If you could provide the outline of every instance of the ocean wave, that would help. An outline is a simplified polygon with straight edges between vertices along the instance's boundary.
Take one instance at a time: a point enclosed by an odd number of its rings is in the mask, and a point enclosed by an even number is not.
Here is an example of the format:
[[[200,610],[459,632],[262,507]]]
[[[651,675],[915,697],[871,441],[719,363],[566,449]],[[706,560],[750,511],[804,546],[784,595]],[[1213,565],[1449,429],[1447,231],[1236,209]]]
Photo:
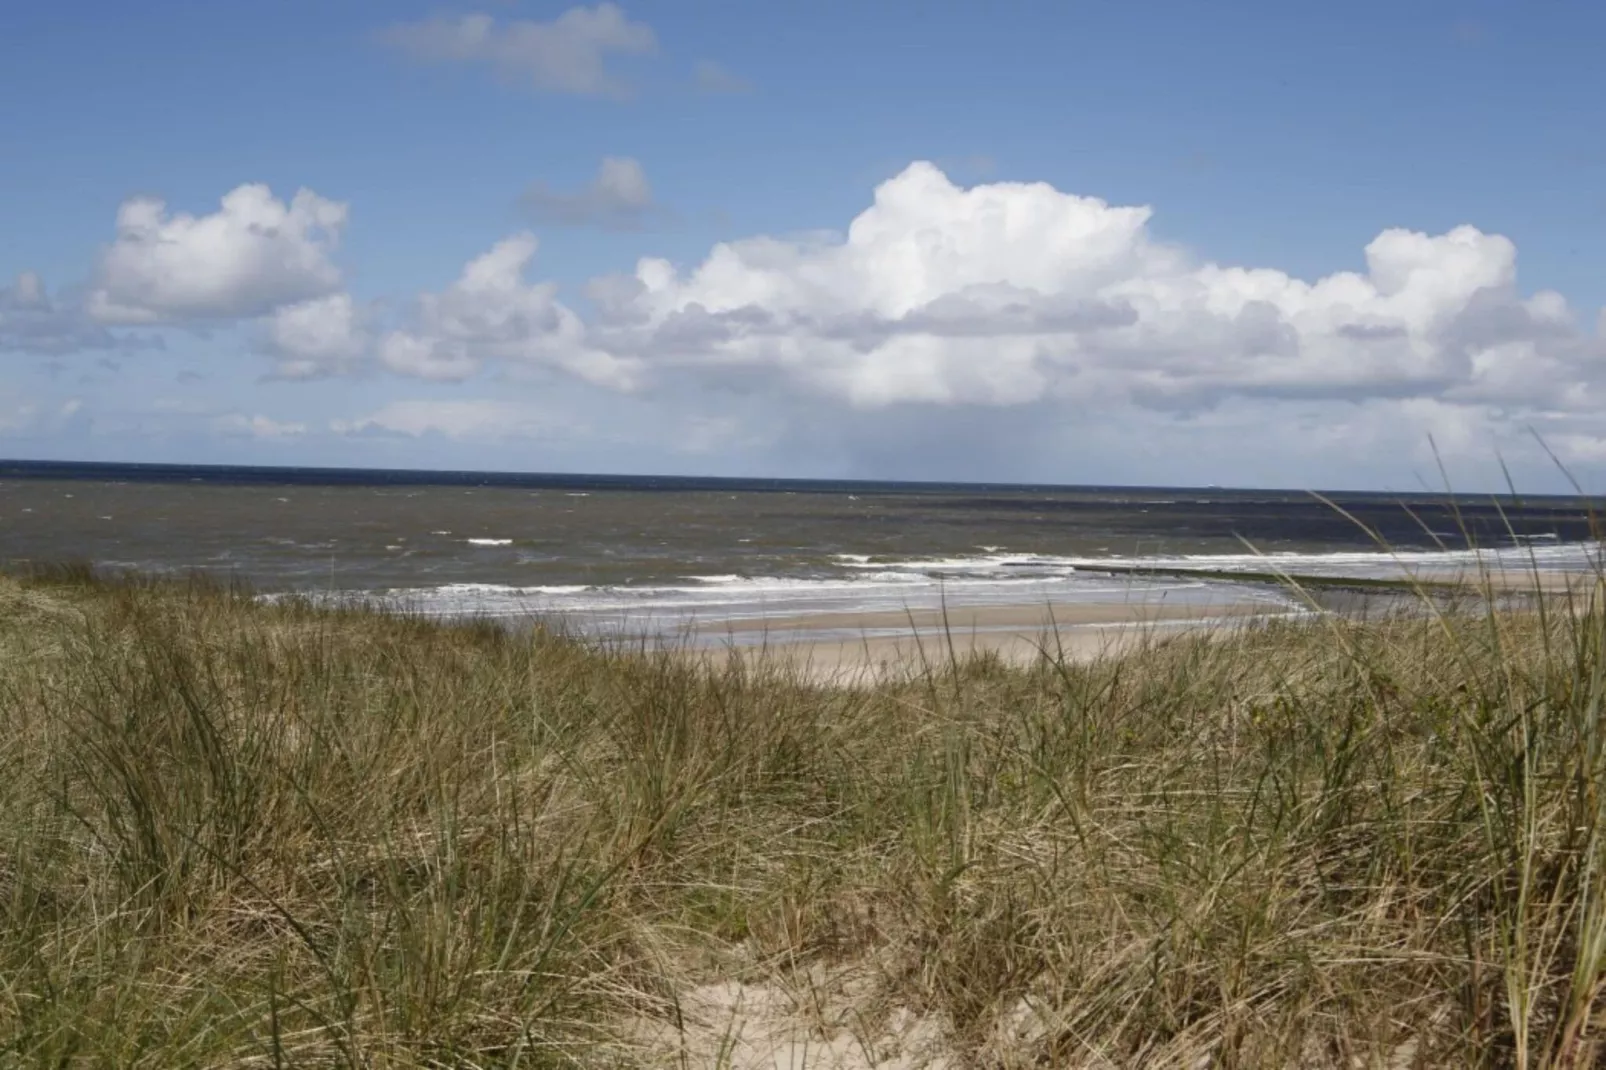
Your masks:
[[[838,567],[883,575],[909,573],[948,578],[1057,577],[1089,572],[1160,570],[1177,572],[1283,574],[1347,578],[1391,579],[1465,573],[1476,569],[1591,571],[1606,563],[1606,549],[1599,543],[1567,543],[1532,536],[1515,546],[1458,550],[1296,552],[1292,551],[1165,555],[1102,556],[990,553],[979,555],[921,558],[848,558],[839,554]]]
[[[1300,575],[1387,579],[1414,576],[1420,578],[1482,570],[1529,570],[1588,572],[1606,565],[1606,547],[1602,543],[1528,539],[1511,546],[1455,550],[1295,552],[1139,556],[1119,558],[1066,558],[1062,561],[1074,567],[1197,569],[1202,572],[1277,572]]]
[[[355,599],[437,617],[486,616],[509,619],[556,617],[590,632],[669,631],[694,625],[702,627],[784,617],[1027,604],[1218,605],[1224,602],[1249,602],[1275,609],[1293,609],[1293,600],[1272,588],[1180,578],[1119,577],[1082,573],[1043,577],[942,577],[896,570],[887,572],[815,578],[714,576],[689,577],[686,583],[649,586],[516,585],[464,583],[334,594],[330,599]]]
[[[1225,603],[1253,604],[1274,612],[1299,608],[1290,593],[1260,580],[1270,574],[1366,579],[1423,578],[1466,574],[1471,568],[1588,570],[1601,562],[1602,545],[1543,542],[1486,550],[1292,552],[1089,557],[997,552],[967,555],[898,558],[840,552],[813,575],[693,574],[664,585],[627,585],[454,583],[318,596],[340,599],[356,598],[434,616],[559,617],[586,630],[609,632],[674,629],[782,617],[1029,604],[1219,605]],[[512,539],[475,539],[474,544],[507,545]]]

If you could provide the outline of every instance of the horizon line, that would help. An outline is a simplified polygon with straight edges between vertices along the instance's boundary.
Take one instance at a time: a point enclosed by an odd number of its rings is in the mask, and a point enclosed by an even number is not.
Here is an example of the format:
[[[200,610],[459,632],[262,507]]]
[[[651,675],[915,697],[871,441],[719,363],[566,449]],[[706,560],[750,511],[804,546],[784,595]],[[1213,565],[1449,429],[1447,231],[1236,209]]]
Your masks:
[[[268,477],[276,475],[313,476],[285,482],[303,485],[361,485],[372,480],[316,478],[376,474],[400,478],[386,481],[411,485],[457,485],[474,478],[482,486],[515,486],[530,480],[592,482],[599,489],[696,489],[690,486],[656,488],[617,486],[628,482],[738,486],[755,493],[793,488],[819,492],[838,487],[926,490],[953,489],[985,489],[1009,491],[1087,491],[1142,492],[1162,490],[1207,493],[1264,493],[1317,496],[1330,495],[1406,498],[1481,498],[1514,501],[1526,499],[1606,500],[1606,496],[1581,493],[1458,492],[1451,489],[1406,491],[1369,488],[1320,488],[1183,484],[1119,484],[835,477],[740,476],[438,468],[364,467],[332,465],[289,465],[0,458],[0,478],[40,479],[53,475],[68,479],[90,479],[97,473],[116,472],[132,475],[190,476],[192,481],[272,483],[272,478],[229,480],[228,475]]]

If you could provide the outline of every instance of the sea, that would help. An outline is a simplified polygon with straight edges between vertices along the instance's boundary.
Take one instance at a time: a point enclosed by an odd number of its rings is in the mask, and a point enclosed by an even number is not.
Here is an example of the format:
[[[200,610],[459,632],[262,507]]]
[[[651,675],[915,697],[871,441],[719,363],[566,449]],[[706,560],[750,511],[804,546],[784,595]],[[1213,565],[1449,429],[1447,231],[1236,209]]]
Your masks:
[[[1581,498],[1175,488],[745,479],[475,472],[0,461],[0,567],[69,562],[151,573],[198,572],[247,582],[262,596],[366,601],[430,615],[553,620],[589,633],[624,634],[703,630],[760,618],[1002,604],[1147,601],[1220,603],[1224,595],[1273,604],[1289,600],[1266,573],[1369,579],[1446,575],[1482,565],[1583,571],[1599,566],[1595,519],[1604,503]]]

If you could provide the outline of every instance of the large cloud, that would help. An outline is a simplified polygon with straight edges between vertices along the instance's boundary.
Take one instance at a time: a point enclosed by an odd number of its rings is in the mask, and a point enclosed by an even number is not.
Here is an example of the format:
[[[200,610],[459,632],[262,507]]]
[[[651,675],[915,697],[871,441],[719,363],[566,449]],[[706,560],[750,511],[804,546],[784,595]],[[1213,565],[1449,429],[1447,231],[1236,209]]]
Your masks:
[[[336,292],[342,277],[331,259],[347,217],[346,207],[303,188],[286,204],[262,184],[239,185],[223,197],[218,211],[202,216],[169,212],[161,200],[134,197],[118,210],[115,241],[102,253],[87,309],[97,321],[107,324],[162,324],[216,322],[265,315],[280,307]]]
[[[873,202],[840,239],[808,242],[755,238],[721,244],[700,264],[684,273],[663,259],[643,259],[634,274],[592,287],[601,315],[587,335],[591,346],[666,374],[677,368],[730,376],[776,375],[816,393],[868,408],[899,403],[1016,405],[1047,399],[1075,402],[1129,401],[1155,408],[1192,408],[1232,396],[1304,398],[1435,397],[1481,404],[1573,407],[1598,403],[1602,342],[1581,332],[1562,297],[1548,292],[1525,297],[1516,289],[1515,250],[1509,241],[1465,225],[1440,236],[1388,229],[1367,246],[1365,273],[1339,272],[1309,283],[1273,269],[1217,266],[1153,238],[1149,211],[1060,192],[1045,184],[994,183],[962,190],[932,164],[916,163],[877,188]]]
[[[539,90],[585,95],[624,96],[627,86],[606,68],[611,54],[640,55],[656,51],[657,37],[649,26],[629,20],[616,4],[605,2],[592,7],[575,6],[548,23],[517,19],[503,24],[486,14],[441,17],[393,26],[382,33],[383,41],[423,61],[486,64],[509,80],[523,82]]]

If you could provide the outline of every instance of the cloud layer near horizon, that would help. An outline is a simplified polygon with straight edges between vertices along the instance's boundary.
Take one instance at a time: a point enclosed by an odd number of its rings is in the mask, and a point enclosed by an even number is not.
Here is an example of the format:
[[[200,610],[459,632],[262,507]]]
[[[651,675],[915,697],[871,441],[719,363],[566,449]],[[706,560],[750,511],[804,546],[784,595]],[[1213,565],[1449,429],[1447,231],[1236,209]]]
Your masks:
[[[554,374],[620,395],[781,397],[813,414],[918,410],[939,423],[944,412],[1011,411],[1091,421],[1115,412],[1141,412],[1157,428],[1204,413],[1260,406],[1268,429],[1292,412],[1340,403],[1372,425],[1405,418],[1454,442],[1478,425],[1534,425],[1570,458],[1606,458],[1602,384],[1606,355],[1597,315],[1580,316],[1559,293],[1521,291],[1513,243],[1467,224],[1440,235],[1385,229],[1364,250],[1365,270],[1302,280],[1270,267],[1222,266],[1154,236],[1149,207],[1114,205],[1037,183],[996,182],[961,188],[933,164],[918,161],[876,188],[872,201],[840,234],[799,240],[758,236],[719,244],[693,266],[645,257],[628,273],[592,279],[579,302],[537,277],[539,239],[528,231],[510,235],[464,266],[449,286],[414,296],[399,316],[385,317],[345,292],[336,258],[347,207],[305,189],[282,201],[263,186],[240,186],[211,214],[189,217],[148,198],[128,201],[79,306],[51,298],[31,275],[0,294],[0,347],[53,353],[118,343],[114,327],[249,322],[283,379],[378,374],[455,383],[498,369]],[[439,430],[419,409],[392,410],[387,419],[352,417],[336,429]],[[543,422],[501,411],[491,425],[512,433]],[[626,184],[651,203],[645,175],[636,163]]]

